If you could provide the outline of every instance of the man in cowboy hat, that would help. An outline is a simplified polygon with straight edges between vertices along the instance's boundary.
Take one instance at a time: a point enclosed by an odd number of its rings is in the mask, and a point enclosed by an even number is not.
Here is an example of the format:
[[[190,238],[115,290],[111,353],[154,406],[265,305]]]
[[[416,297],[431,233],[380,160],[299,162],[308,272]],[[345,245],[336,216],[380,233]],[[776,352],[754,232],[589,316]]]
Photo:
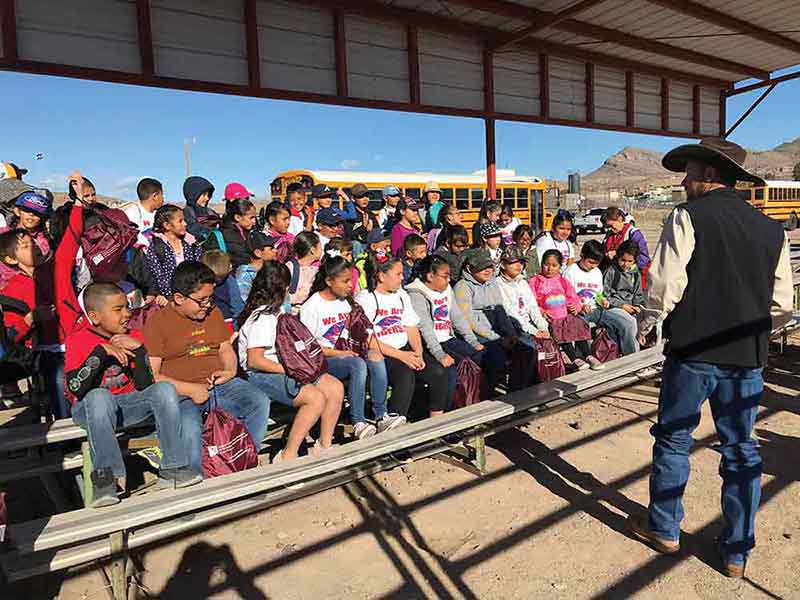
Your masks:
[[[743,577],[748,552],[755,546],[754,518],[759,505],[762,462],[751,434],[763,388],[762,370],[766,363],[770,332],[791,320],[793,293],[788,247],[781,225],[758,211],[739,196],[733,186],[740,180],[764,186],[762,179],[744,169],[746,150],[722,138],[708,138],[699,143],[680,146],[665,155],[661,164],[670,171],[686,173],[682,183],[689,201],[676,207],[666,222],[653,258],[647,305],[648,319],[641,321],[640,330],[643,334],[657,321],[664,320],[665,354],[657,424],[650,429],[654,439],[648,520],[629,519],[632,531],[662,553],[678,553],[683,506],[682,499],[690,468],[688,456],[694,429],[699,425],[702,404],[708,397],[720,442],[723,514],[725,526],[718,540],[724,573],[730,577]]]

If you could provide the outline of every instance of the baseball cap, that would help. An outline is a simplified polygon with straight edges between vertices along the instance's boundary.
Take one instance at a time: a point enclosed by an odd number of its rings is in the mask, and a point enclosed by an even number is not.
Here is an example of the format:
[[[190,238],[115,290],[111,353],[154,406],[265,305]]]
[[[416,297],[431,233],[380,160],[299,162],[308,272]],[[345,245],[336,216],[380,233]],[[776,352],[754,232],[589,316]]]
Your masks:
[[[333,196],[337,192],[331,187],[326,184],[317,184],[312,187],[311,194],[312,198],[316,199],[322,197]]]
[[[340,224],[343,220],[337,211],[332,208],[326,208],[317,212],[316,219],[318,223],[330,226],[334,226]]]
[[[366,239],[366,243],[369,247],[369,245],[378,243],[387,240],[391,238],[390,234],[378,228],[373,228],[368,234]]]
[[[494,266],[494,264],[487,249],[471,249],[466,252],[466,261],[470,269],[474,271],[479,271]]]
[[[367,196],[368,192],[367,186],[361,183],[358,183],[351,187],[351,193],[353,197],[362,197]]]
[[[271,236],[267,235],[261,231],[253,229],[249,234],[246,241],[246,248],[249,253],[268,247],[274,247],[278,241],[279,238],[275,236]]]
[[[16,199],[21,193],[34,190],[33,186],[31,186],[16,178],[0,178],[0,204],[6,204]]]
[[[383,188],[382,193],[383,197],[392,196],[400,196],[402,191],[396,186],[392,185],[388,185]]]
[[[501,235],[502,233],[501,229],[496,223],[487,221],[480,225],[480,234],[482,239],[497,235]]]
[[[44,192],[37,190],[26,191],[19,195],[14,204],[21,209],[45,217],[49,216],[52,208],[52,205]]]
[[[505,247],[503,250],[501,257],[501,262],[512,263],[519,262],[526,263],[526,258],[524,253],[516,244],[512,244]]]
[[[226,185],[224,192],[224,200],[245,199],[255,196],[242,184],[237,182],[233,182]]]
[[[430,181],[425,184],[423,191],[423,193],[433,192],[437,192],[441,193],[441,190],[438,183],[433,181]]]

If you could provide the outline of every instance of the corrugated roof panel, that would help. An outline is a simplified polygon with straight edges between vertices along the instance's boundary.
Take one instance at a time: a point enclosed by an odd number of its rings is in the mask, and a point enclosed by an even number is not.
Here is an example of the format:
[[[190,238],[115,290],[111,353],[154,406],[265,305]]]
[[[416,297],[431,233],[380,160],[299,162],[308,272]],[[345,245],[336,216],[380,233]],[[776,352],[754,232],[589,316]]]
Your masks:
[[[551,58],[549,62],[550,71],[549,80],[550,115],[555,118],[585,121],[586,117],[586,101],[585,64],[580,62],[555,58]]]
[[[408,78],[408,60],[406,30],[402,24],[379,21],[350,15],[345,16],[345,29],[347,41],[348,91],[352,97],[407,102],[411,99]]]
[[[661,129],[661,82],[659,78],[636,75],[634,78],[634,122],[635,126],[644,128],[657,129]]]
[[[420,30],[418,36],[421,91],[422,104],[463,108],[483,109],[483,80],[482,47],[480,43],[474,40],[443,35],[435,32]]]
[[[494,70],[493,74],[495,110],[501,113],[531,115],[540,115],[539,88],[539,60],[537,54],[522,52],[516,52],[508,55],[496,54],[493,62]]]

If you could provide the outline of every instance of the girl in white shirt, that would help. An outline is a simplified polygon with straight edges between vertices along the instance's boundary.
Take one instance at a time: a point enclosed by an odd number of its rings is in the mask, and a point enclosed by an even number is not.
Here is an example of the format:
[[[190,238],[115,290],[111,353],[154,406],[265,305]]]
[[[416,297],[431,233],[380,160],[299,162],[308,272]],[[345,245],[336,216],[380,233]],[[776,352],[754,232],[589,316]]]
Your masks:
[[[567,267],[577,261],[575,250],[573,245],[569,240],[573,227],[572,217],[567,213],[560,213],[555,217],[550,231],[544,233],[537,238],[535,243],[537,256],[541,263],[541,258],[546,251],[553,249],[558,250],[561,254],[563,258],[562,267],[562,274]]]
[[[272,461],[277,462],[297,458],[300,446],[316,422],[320,420],[320,437],[310,452],[316,456],[331,447],[335,428],[340,414],[344,392],[342,383],[329,374],[323,374],[315,383],[303,385],[286,375],[284,368],[279,361],[276,348],[276,333],[279,314],[290,283],[289,270],[285,265],[274,261],[267,261],[255,277],[247,303],[239,318],[240,327],[238,342],[240,367],[248,373],[249,382],[265,392],[271,400],[297,409],[285,446]]]
[[[382,361],[365,360],[352,351],[336,349],[337,341],[349,339],[349,316],[352,309],[352,264],[343,257],[325,255],[317,273],[308,299],[300,308],[300,319],[319,342],[327,359],[329,373],[340,380],[347,380],[351,419],[356,437],[362,439],[373,436],[377,431],[376,427],[366,421],[365,410],[367,374],[371,375],[371,396],[375,418],[380,422],[386,415],[386,386],[380,383],[384,367]]]
[[[403,266],[401,260],[391,259],[375,266],[374,277],[367,277],[371,288],[360,293],[356,299],[374,326],[376,350],[382,355],[385,368],[383,375],[387,384],[392,386],[390,419],[396,412],[396,419],[386,426],[392,428],[405,423],[414,392],[417,376],[428,385],[429,411],[430,416],[442,414],[451,401],[448,385],[449,376],[448,369],[455,369],[454,365],[446,368],[424,349],[419,329],[419,319],[408,295],[402,288]]]

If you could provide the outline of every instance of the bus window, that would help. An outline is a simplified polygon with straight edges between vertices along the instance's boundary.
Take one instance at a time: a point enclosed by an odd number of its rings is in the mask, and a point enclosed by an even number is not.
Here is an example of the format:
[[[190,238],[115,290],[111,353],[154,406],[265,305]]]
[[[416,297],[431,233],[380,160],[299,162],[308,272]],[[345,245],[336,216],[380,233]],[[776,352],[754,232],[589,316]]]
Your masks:
[[[751,190],[749,189],[741,189],[737,190],[737,192],[742,199],[749,202],[751,199]]]
[[[369,199],[368,208],[371,211],[377,211],[381,209],[383,205],[382,189],[368,189],[367,195]]]
[[[456,207],[460,210],[469,210],[469,190],[466,188],[456,188],[455,192],[456,196]]]
[[[543,212],[543,192],[540,190],[535,190],[531,189],[531,200],[532,210],[531,225],[534,229],[535,233],[542,231],[543,227],[543,221],[544,217]]]
[[[770,188],[769,191],[769,200],[776,200],[776,189],[774,188]]]
[[[482,205],[485,194],[484,189],[470,189],[471,197],[471,207],[474,209],[480,209]]]
[[[524,209],[528,209],[529,206],[528,201],[528,188],[517,188],[517,208]]]
[[[512,186],[512,188],[503,188],[503,204],[507,204],[514,208],[515,206],[515,190]]]
[[[764,199],[764,188],[756,188],[755,191],[755,200],[759,201],[763,201]]]
[[[496,188],[495,199],[498,201],[502,201],[502,195],[501,197],[502,192],[500,187]]]
[[[271,194],[273,197],[278,196],[278,197],[282,196],[283,192],[282,178],[276,178],[271,184]]]
[[[442,188],[441,193],[441,199],[445,201],[449,201],[452,202],[453,198],[453,189],[451,188]]]
[[[420,188],[405,188],[405,195],[416,199],[420,199],[421,197],[421,192]]]

